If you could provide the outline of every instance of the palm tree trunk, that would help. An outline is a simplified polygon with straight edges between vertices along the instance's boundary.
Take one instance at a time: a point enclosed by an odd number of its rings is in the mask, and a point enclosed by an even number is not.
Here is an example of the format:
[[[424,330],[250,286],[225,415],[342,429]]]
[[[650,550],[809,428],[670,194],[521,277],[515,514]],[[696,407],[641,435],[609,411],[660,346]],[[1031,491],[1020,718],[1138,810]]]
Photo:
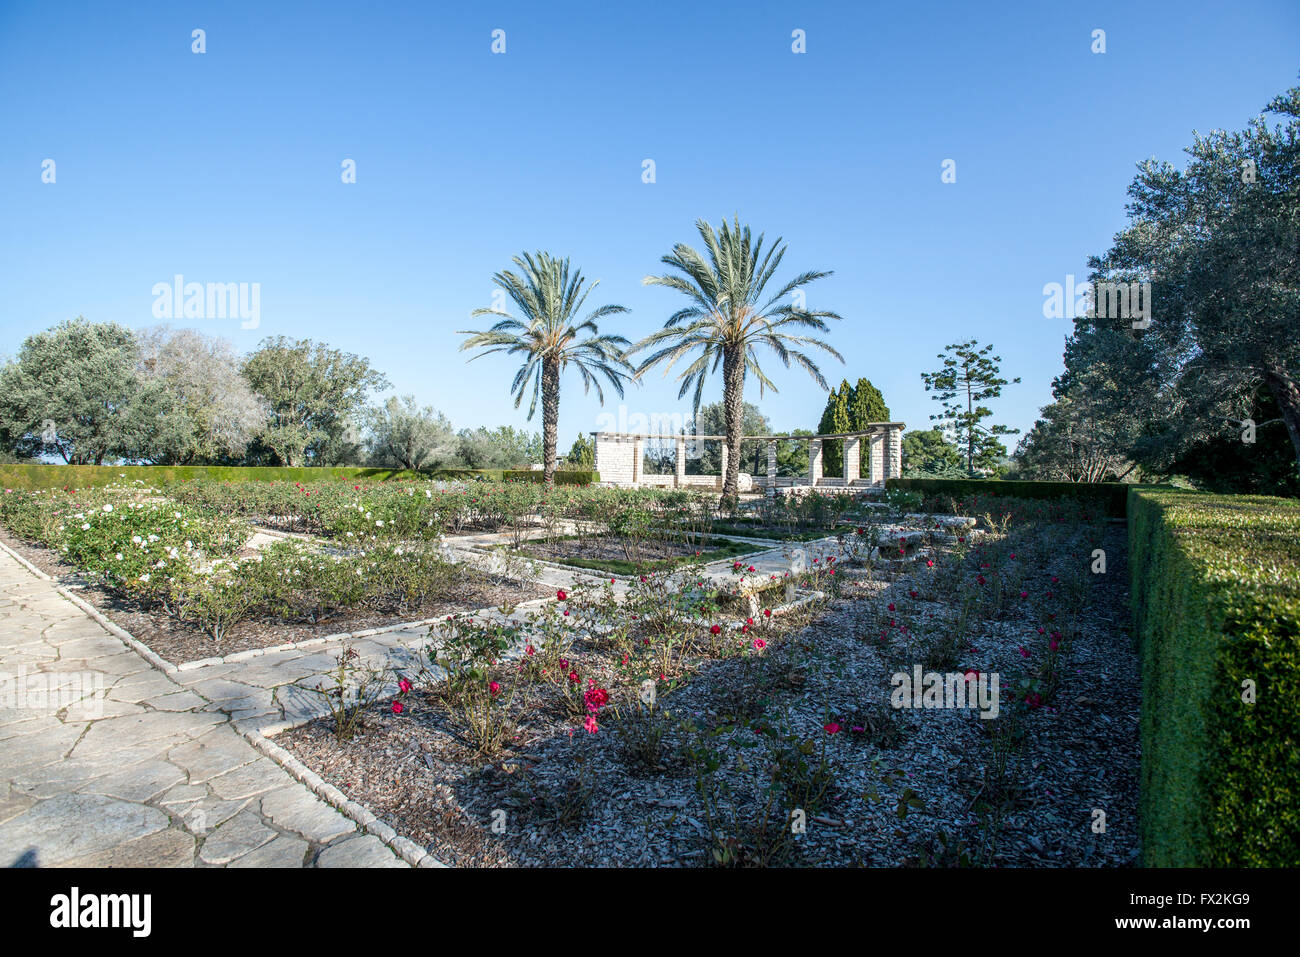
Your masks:
[[[557,467],[556,447],[557,443],[559,395],[560,387],[559,364],[558,359],[543,359],[542,380],[544,466],[544,481],[548,484],[553,484]]]
[[[724,499],[733,500],[737,497],[743,417],[744,354],[738,347],[728,347],[724,352],[723,372],[726,439],[728,454],[722,494]]]

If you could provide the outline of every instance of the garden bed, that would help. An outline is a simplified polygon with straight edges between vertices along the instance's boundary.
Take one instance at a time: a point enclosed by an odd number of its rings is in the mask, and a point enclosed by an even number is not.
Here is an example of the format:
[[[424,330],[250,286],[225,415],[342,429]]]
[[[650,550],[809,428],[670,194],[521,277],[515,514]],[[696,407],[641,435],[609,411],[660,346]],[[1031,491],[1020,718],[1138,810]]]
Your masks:
[[[417,677],[396,715],[387,701],[368,710],[359,736],[340,743],[328,719],[295,728],[276,739],[306,764],[446,864],[476,866],[868,865],[1129,866],[1137,860],[1138,682],[1135,655],[1126,631],[1124,544],[1119,532],[1074,516],[1031,519],[1028,533],[991,532],[977,549],[954,543],[932,549],[929,558],[883,570],[878,578],[837,583],[839,597],[797,615],[707,625],[707,603],[699,623],[660,630],[643,620],[655,604],[650,591],[619,606],[608,594],[566,595],[537,627],[552,637],[569,621],[600,622],[611,631],[561,646],[559,663],[542,649],[487,670],[491,695],[469,680],[460,699],[447,686]],[[989,721],[968,710],[894,708],[889,705],[892,677],[916,663],[931,669],[1001,674],[1001,715]],[[466,700],[500,710],[499,740],[486,750],[459,715]],[[1111,558],[1107,576],[1089,575],[1083,558],[1101,545]],[[646,675],[656,690],[653,707],[644,703]]]
[[[713,524],[711,531],[715,534],[787,541],[812,541],[836,535],[838,530],[829,528],[797,529],[767,525],[759,521],[741,519],[732,521],[720,521]],[[846,526],[838,529],[839,533],[851,533],[854,529]]]
[[[630,551],[635,558],[629,558],[629,551],[617,538],[564,536],[548,540],[533,541],[522,545],[517,551],[525,556],[578,568],[600,571],[618,575],[628,575],[663,568],[686,561],[707,563],[762,551],[764,546],[717,538],[703,539],[695,543],[683,541],[641,541]]]
[[[85,580],[78,570],[49,548],[21,540],[0,527],[0,542],[65,587],[72,588],[101,614],[131,634],[165,660],[177,664],[320,637],[382,627],[489,607],[515,605],[549,595],[550,591],[529,583],[489,576],[468,569],[463,573],[454,601],[433,601],[391,612],[351,609],[317,622],[288,622],[262,618],[241,621],[230,628],[218,643],[199,625],[181,620]]]

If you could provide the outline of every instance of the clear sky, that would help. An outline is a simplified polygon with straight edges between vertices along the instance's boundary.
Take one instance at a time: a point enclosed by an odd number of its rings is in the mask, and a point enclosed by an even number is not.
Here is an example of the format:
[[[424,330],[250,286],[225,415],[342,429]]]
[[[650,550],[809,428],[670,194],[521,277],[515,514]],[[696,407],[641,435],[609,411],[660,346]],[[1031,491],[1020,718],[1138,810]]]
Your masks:
[[[662,325],[681,297],[640,283],[676,241],[695,242],[694,221],[734,215],[789,246],[785,267],[835,271],[808,290],[808,306],[842,313],[830,339],[848,360],[823,364],[831,380],[871,378],[897,418],[922,428],[935,408],[920,379],[945,344],[970,336],[997,345],[1010,385],[996,409],[999,421],[1027,430],[1049,393],[1070,321],[1043,318],[1043,284],[1078,276],[1121,226],[1135,163],[1151,155],[1178,162],[1195,129],[1238,128],[1298,78],[1300,5],[1293,1],[1213,3],[538,3],[0,3],[0,354],[14,354],[25,336],[75,315],[137,327],[155,325],[153,285],[171,280],[260,283],[260,327],[245,331],[237,319],[178,320],[248,350],[266,335],[312,338],[366,356],[404,392],[445,412],[458,427],[526,423],[506,392],[516,365],[494,356],[468,364],[456,348],[472,308],[491,305],[491,275],[523,249],[566,255],[600,285],[590,300],[629,306],[606,327],[635,339]],[[759,403],[778,429],[815,427],[826,398],[805,373],[768,364],[781,393]],[[596,426],[600,406],[569,376],[561,398],[560,446]],[[657,372],[626,397],[628,412],[669,414],[685,406]],[[793,30],[806,31],[806,54],[791,52]],[[206,53],[192,53],[192,30],[206,31]],[[341,182],[343,160],[356,161],[356,183]],[[956,183],[941,182],[943,160],[956,161]],[[1091,52],[1093,30],[1105,30],[1106,53]],[[493,30],[505,30],[506,53],[492,53]],[[655,161],[656,183],[642,182],[643,160]],[[55,160],[55,183],[41,182],[44,160]]]

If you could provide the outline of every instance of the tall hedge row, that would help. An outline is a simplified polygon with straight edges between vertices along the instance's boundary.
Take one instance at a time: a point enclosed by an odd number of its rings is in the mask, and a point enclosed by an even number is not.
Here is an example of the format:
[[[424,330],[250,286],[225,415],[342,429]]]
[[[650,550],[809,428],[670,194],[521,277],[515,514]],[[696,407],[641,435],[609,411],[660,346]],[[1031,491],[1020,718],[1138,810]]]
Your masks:
[[[31,489],[44,488],[86,488],[140,480],[156,487],[171,483],[198,480],[218,482],[247,482],[288,481],[292,482],[421,480],[426,479],[488,479],[498,481],[542,481],[542,472],[533,470],[469,469],[446,469],[415,472],[393,469],[348,467],[298,467],[148,466],[116,466],[24,464],[20,465],[0,465],[0,484],[5,488]],[[598,474],[591,471],[561,471],[556,473],[556,483],[585,485],[599,480]]]
[[[1300,866],[1300,501],[1256,496],[1224,496],[1168,490],[1133,489],[1129,498],[1129,535],[1134,623],[1142,664],[1141,744],[1143,757],[1140,825],[1145,863],[1149,866]],[[1254,704],[1244,700],[1248,681],[1254,685]]]
[[[1127,494],[1132,485],[1121,483],[1084,483],[987,479],[945,479],[891,478],[886,480],[886,488],[919,492],[926,495],[949,496],[958,499],[980,495],[991,495],[1033,499],[1049,499],[1070,498],[1097,503],[1097,508],[1104,508],[1108,517],[1121,518],[1125,516]]]

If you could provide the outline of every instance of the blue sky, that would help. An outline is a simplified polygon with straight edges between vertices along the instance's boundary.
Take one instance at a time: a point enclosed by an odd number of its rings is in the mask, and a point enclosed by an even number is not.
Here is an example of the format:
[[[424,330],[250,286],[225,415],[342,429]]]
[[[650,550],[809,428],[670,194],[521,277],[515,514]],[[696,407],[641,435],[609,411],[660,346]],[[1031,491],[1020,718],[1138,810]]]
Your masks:
[[[996,407],[999,421],[1026,430],[1049,397],[1070,322],[1042,317],[1043,284],[1086,275],[1086,263],[1124,223],[1125,192],[1137,162],[1150,155],[1178,162],[1195,129],[1239,128],[1272,97],[1297,82],[1300,8],[1295,2],[946,4],[672,3],[636,4],[0,3],[0,354],[14,354],[25,336],[75,315],[137,327],[154,325],[152,287],[182,273],[187,281],[261,283],[260,328],[244,331],[234,319],[179,321],[251,350],[264,335],[310,338],[367,356],[395,385],[466,426],[526,423],[506,392],[516,366],[494,356],[467,365],[455,331],[475,326],[469,310],[491,304],[491,275],[524,248],[564,255],[601,284],[589,302],[619,302],[633,311],[607,325],[634,340],[654,329],[680,304],[674,292],[640,285],[676,241],[695,242],[694,220],[733,216],[788,244],[787,268],[835,270],[808,290],[808,304],[843,314],[829,338],[848,360],[822,365],[832,382],[866,376],[881,388],[895,417],[922,428],[936,408],[920,381],[946,343],[969,337],[996,344],[1007,377],[1021,376]],[[815,427],[826,397],[803,372],[770,364],[780,392],[759,402],[777,428]],[[561,396],[561,447],[596,425],[600,408],[571,375]],[[684,411],[675,385],[654,373],[625,399],[631,414]],[[206,53],[191,53],[193,29],[206,30]],[[1091,53],[1093,29],[1106,30],[1106,53]],[[956,183],[940,182],[943,160],[956,160]],[[341,183],[343,160],[356,161],[357,183]],[[807,53],[791,53],[794,29],[806,31]],[[505,30],[506,53],[492,54],[492,30]],[[43,160],[56,161],[56,183],[41,182]],[[645,158],[656,162],[656,183],[641,182]]]

